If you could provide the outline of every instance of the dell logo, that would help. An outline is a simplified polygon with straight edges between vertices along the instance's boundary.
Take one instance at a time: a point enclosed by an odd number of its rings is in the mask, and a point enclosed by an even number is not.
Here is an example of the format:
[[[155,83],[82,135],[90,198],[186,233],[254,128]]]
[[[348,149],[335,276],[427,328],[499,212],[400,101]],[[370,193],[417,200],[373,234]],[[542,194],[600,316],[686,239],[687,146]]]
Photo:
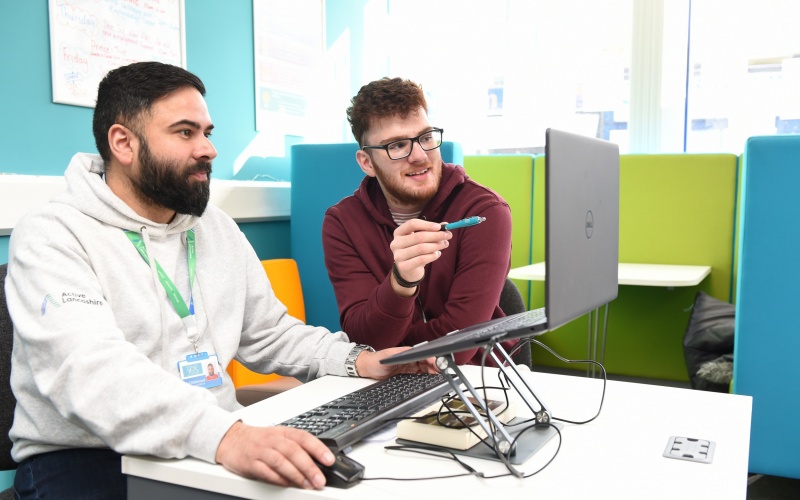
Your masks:
[[[587,239],[591,239],[593,232],[594,223],[593,220],[593,215],[591,211],[588,211],[586,217],[585,224],[585,228]]]

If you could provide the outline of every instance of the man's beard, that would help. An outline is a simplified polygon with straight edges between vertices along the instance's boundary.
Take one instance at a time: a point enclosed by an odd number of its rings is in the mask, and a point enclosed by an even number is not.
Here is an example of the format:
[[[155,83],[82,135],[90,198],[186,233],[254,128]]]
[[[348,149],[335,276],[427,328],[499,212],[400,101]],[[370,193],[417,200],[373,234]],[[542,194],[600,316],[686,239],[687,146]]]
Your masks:
[[[441,168],[434,170],[432,163],[428,168],[434,177],[434,182],[432,186],[428,186],[424,189],[411,189],[404,185],[401,180],[391,174],[386,172],[380,167],[374,166],[375,173],[382,187],[395,201],[404,205],[410,206],[426,204],[437,194],[441,179]]]
[[[160,206],[182,214],[201,216],[204,212],[209,200],[210,192],[210,177],[212,170],[211,162],[199,162],[190,168],[183,168],[176,162],[162,161],[153,156],[145,140],[142,138],[139,156],[140,169],[138,178],[132,179],[132,183],[142,201],[150,205]],[[190,175],[197,172],[206,172],[209,179],[205,181],[191,180]]]

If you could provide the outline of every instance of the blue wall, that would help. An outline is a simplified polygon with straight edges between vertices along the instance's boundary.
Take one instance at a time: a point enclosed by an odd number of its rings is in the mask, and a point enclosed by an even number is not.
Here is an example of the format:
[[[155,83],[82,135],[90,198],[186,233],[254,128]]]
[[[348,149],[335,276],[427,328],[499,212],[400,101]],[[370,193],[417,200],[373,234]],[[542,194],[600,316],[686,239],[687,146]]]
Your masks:
[[[2,114],[0,121],[0,172],[35,175],[61,175],[74,152],[96,152],[91,130],[92,108],[52,103],[48,8],[45,0],[12,1],[3,0],[0,4],[0,60],[0,107]],[[252,0],[186,0],[185,11],[187,68],[203,80],[207,88],[206,98],[215,127],[213,141],[219,153],[214,166],[215,178],[233,179],[233,162],[255,136],[254,55]],[[361,67],[365,0],[327,0],[325,14],[327,45],[334,43],[346,29],[350,31],[350,86],[352,95],[363,85]],[[271,159],[280,162],[284,171],[289,159]],[[286,137],[288,145],[298,142],[297,138]]]
[[[290,249],[290,222],[288,221],[240,223],[239,226],[256,252],[260,259],[283,258],[288,258],[291,256]]]
[[[7,263],[8,261],[8,248],[9,236],[0,236],[0,264]]]
[[[255,127],[254,50],[252,0],[187,0],[185,22],[186,28],[187,68],[202,78],[207,90],[206,99],[215,128],[212,140],[219,153],[214,163],[215,178],[228,179],[233,178],[233,162],[257,134]]]
[[[0,173],[36,175],[61,175],[75,152],[96,152],[91,127],[93,109],[52,103],[48,9],[46,0],[11,1],[3,0],[0,4],[0,64],[2,71],[0,83]],[[187,68],[203,80],[207,88],[206,98],[215,127],[213,141],[219,155],[214,163],[214,177],[222,179],[233,179],[233,162],[255,136],[253,18],[251,0],[187,0],[185,12]],[[240,225],[261,258],[289,257],[289,221],[244,224]],[[8,261],[8,236],[0,236],[0,264]],[[269,159],[278,162],[287,160]]]
[[[61,175],[74,152],[96,152],[91,130],[92,108],[52,103],[48,9],[46,0],[13,1],[5,0],[0,5],[0,64],[3,76],[0,80],[1,115],[0,123],[0,172],[37,175]],[[255,136],[252,0],[188,0],[185,5],[187,68],[198,75],[207,86],[207,100],[215,128],[213,140],[219,154],[214,166],[216,178],[225,179],[233,178],[233,161]]]
[[[50,73],[49,26],[47,2],[43,0],[20,2],[4,0],[0,5],[0,66],[2,73],[0,80],[0,108],[2,112],[0,124],[0,171],[24,174],[61,175],[72,155],[78,151],[96,152],[91,132],[92,109],[53,103]]]

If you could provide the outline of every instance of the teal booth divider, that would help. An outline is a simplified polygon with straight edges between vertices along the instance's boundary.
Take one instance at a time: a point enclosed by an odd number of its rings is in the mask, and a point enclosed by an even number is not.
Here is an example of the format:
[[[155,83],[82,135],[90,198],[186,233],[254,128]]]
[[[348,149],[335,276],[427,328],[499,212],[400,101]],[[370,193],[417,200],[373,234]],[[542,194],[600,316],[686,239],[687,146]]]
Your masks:
[[[339,144],[304,144],[291,146],[291,220],[290,224],[291,246],[291,255],[297,262],[303,287],[307,323],[337,331],[341,329],[335,296],[324,264],[321,231],[325,211],[343,198],[355,192],[364,176],[354,157],[359,147],[355,143]],[[445,141],[440,148],[442,157],[445,162],[463,165],[463,154],[460,144]]]
[[[750,472],[800,478],[800,433],[797,428],[797,417],[800,413],[800,397],[798,393],[797,357],[800,352],[800,316],[797,312],[800,298],[800,268],[795,257],[800,247],[800,205],[797,200],[800,181],[800,136],[751,137],[745,146],[743,166],[743,184],[740,210],[739,259],[737,287],[733,392],[754,397],[750,441]]]

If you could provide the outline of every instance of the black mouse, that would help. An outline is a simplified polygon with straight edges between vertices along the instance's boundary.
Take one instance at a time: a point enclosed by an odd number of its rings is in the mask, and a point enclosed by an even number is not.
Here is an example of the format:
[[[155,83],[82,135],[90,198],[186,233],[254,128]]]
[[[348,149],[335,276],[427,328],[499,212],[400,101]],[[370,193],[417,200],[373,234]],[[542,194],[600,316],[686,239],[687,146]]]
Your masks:
[[[335,456],[336,460],[332,466],[326,466],[316,461],[315,462],[326,478],[326,486],[337,488],[349,488],[360,482],[364,474],[364,466],[355,460],[338,452]]]

